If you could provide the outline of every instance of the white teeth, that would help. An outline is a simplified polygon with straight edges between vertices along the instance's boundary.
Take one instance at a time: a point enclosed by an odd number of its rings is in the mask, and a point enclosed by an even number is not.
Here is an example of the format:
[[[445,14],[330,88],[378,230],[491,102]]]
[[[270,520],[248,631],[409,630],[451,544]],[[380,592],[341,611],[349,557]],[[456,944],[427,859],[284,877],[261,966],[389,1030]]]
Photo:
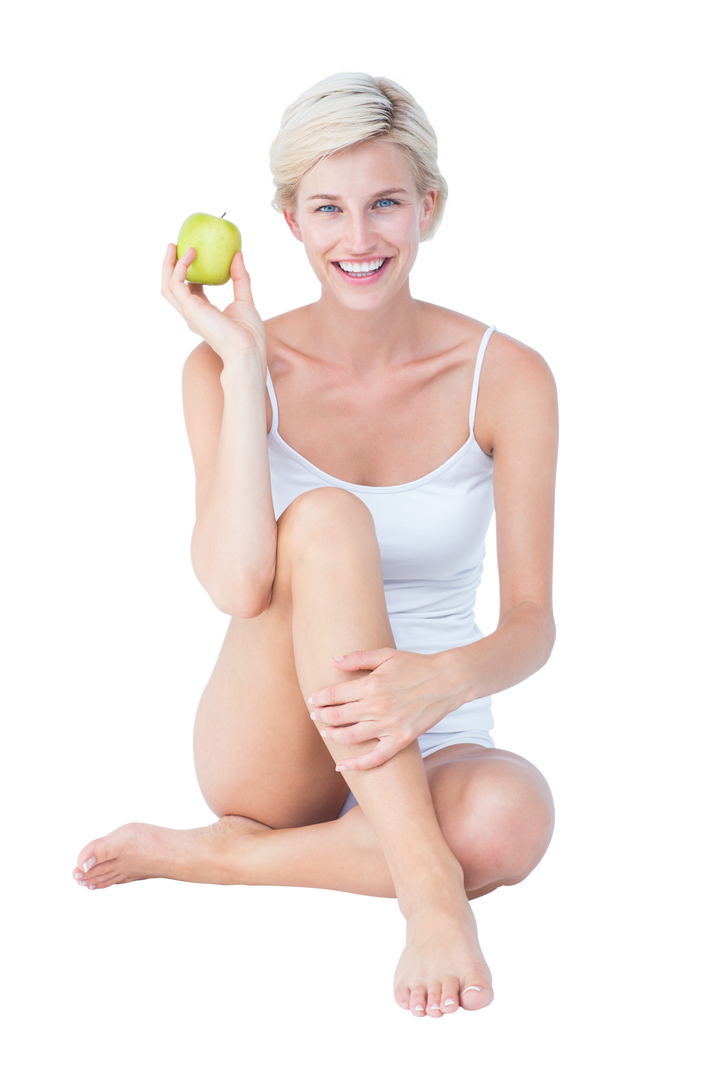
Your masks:
[[[373,272],[379,268],[384,262],[384,257],[370,262],[354,263],[356,262],[339,262],[340,267],[346,272],[351,273],[366,273]]]

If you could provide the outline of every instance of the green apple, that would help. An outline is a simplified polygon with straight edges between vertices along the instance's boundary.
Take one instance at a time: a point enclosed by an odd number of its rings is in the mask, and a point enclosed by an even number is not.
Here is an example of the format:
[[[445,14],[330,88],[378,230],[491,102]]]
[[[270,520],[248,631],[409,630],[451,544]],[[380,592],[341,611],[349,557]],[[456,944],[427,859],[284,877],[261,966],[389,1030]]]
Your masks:
[[[236,225],[224,218],[202,213],[194,213],[183,222],[178,236],[177,247],[177,256],[179,260],[190,247],[194,247],[197,253],[196,258],[187,270],[187,281],[205,285],[222,285],[230,279],[230,268],[233,256],[242,249],[241,235]]]

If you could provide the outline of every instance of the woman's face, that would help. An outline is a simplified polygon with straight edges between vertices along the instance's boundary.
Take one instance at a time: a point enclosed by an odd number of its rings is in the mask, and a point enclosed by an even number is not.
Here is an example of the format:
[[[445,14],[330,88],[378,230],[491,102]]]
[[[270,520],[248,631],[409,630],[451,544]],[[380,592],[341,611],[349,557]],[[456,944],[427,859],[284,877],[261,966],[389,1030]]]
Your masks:
[[[377,310],[398,294],[405,284],[417,254],[421,231],[430,223],[436,197],[436,191],[420,198],[405,154],[392,143],[374,139],[338,153],[320,162],[304,176],[299,187],[296,210],[284,212],[294,236],[302,241],[311,264],[325,291],[347,308],[358,311]]]

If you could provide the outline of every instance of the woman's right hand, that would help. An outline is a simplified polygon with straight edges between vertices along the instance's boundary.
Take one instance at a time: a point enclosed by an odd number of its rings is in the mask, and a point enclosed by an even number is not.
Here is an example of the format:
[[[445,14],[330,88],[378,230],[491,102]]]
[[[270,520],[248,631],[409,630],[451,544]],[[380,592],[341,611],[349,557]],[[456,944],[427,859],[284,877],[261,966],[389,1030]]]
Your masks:
[[[236,253],[231,264],[231,273],[235,298],[222,312],[210,303],[204,292],[202,285],[186,282],[187,269],[196,257],[196,250],[191,246],[178,261],[176,244],[170,244],[163,262],[162,273],[162,294],[183,317],[191,330],[201,336],[221,358],[226,359],[235,353],[257,350],[264,356],[265,344],[265,332],[263,323],[254,305],[249,278],[241,252]]]

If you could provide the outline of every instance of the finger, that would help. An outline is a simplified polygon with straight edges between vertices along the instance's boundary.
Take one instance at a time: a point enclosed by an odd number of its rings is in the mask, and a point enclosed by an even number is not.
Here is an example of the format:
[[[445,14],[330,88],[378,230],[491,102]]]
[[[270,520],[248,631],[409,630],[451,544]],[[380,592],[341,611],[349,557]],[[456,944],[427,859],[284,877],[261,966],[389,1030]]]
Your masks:
[[[175,284],[174,276],[177,266],[177,249],[175,244],[168,244],[162,266],[162,276],[161,295],[182,315],[182,306],[187,294],[187,286]]]
[[[368,715],[368,707],[360,700],[354,700],[347,703],[334,706],[327,706],[322,708],[316,707],[311,713],[311,718],[320,727],[330,726],[334,728],[342,727],[350,724],[354,725],[361,722],[378,719]]]
[[[197,252],[194,247],[190,247],[177,261],[172,277],[172,281],[179,284],[184,284],[186,279],[187,270],[197,256]]]
[[[349,652],[339,659],[335,657],[329,657],[332,662],[342,665],[345,670],[354,667],[360,667],[372,672],[382,664],[396,656],[397,649],[385,648],[383,649],[367,649],[356,652]]]
[[[176,244],[168,244],[162,266],[162,292],[166,297],[169,290],[169,285],[176,262]]]
[[[187,316],[187,308],[189,301],[188,296],[198,296],[202,299],[213,303],[207,294],[207,285],[202,285],[198,282],[187,281],[188,269],[198,254],[193,247],[189,247],[184,255],[177,262],[169,280],[177,295],[182,297],[181,303],[185,306]],[[194,335],[194,331],[187,326],[188,332]],[[180,318],[185,318],[181,314]]]
[[[247,264],[247,257],[244,252],[234,252],[230,266],[230,304],[234,300],[247,300],[251,302],[255,301],[255,288],[253,284],[253,274]]]
[[[357,726],[355,723],[352,727],[334,728],[328,727],[322,729],[321,733],[323,738],[329,742],[340,742],[346,745],[361,742],[365,742],[373,738],[371,734],[360,736],[351,734]],[[362,724],[362,721],[357,722]]]
[[[349,757],[347,761],[339,761],[335,768],[337,772],[341,765],[343,770],[349,772],[365,772],[369,769],[376,769],[380,765],[384,765],[385,761],[389,761],[398,751],[390,749],[381,743],[377,750],[372,750],[368,753],[359,755],[359,757]]]
[[[172,280],[179,281],[184,285],[187,274],[187,268],[194,260],[194,256],[187,261],[186,257],[189,253],[189,249],[181,259],[176,258],[177,249],[174,240],[168,240],[164,247],[163,256],[160,262],[160,277],[162,282],[168,282]],[[192,291],[197,292],[205,287],[204,285],[189,284]],[[185,274],[178,270],[178,265],[185,266]]]
[[[321,735],[325,731],[330,742],[339,742],[353,746],[357,743],[367,742],[371,739],[383,739],[384,735],[379,734],[377,720],[357,720],[349,725],[348,720],[342,720],[342,726],[331,726],[329,719],[321,731]]]
[[[367,685],[362,678],[352,679],[352,683],[340,683],[336,686],[326,686],[324,690],[316,690],[308,700],[308,704],[313,706],[313,710],[324,710],[324,712],[317,712],[317,718],[323,720],[327,718],[327,724],[349,724],[348,718],[331,721],[331,711],[342,705],[352,705],[361,700],[366,690]],[[326,697],[332,700],[324,701],[319,700]],[[349,723],[356,723],[352,719]]]

